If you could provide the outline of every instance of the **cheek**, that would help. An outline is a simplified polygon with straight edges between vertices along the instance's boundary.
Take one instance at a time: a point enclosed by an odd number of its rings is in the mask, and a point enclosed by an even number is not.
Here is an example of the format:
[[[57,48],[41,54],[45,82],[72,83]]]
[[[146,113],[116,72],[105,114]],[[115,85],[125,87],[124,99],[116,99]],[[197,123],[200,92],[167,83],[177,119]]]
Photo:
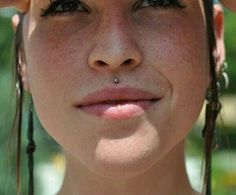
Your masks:
[[[178,23],[178,27],[172,24],[165,24],[162,29],[156,30],[157,33],[153,34],[149,33],[149,34],[142,44],[146,51],[145,56],[149,64],[153,65],[158,73],[164,77],[169,84],[170,87],[169,100],[170,107],[168,107],[169,111],[164,111],[168,117],[168,125],[163,124],[161,136],[167,138],[169,135],[169,142],[163,144],[168,144],[177,143],[172,139],[182,139],[191,128],[196,121],[200,113],[204,101],[206,89],[207,89],[209,76],[209,67],[207,43],[204,24],[193,20],[193,23]]]
[[[37,26],[29,35],[26,30],[24,34],[27,65],[27,70],[29,77],[28,76],[31,91],[34,101],[34,105],[41,122],[46,129],[50,129],[52,134],[56,132],[59,128],[65,129],[70,126],[69,121],[69,117],[66,121],[67,112],[71,107],[70,96],[72,88],[77,90],[79,94],[83,90],[82,83],[86,83],[86,75],[84,72],[87,67],[86,58],[86,46],[83,41],[85,37],[77,36],[69,36],[67,31],[64,27],[52,26],[49,28],[45,28],[41,26]],[[30,24],[25,23],[25,26]],[[61,128],[64,124],[66,126]]]
[[[172,36],[175,40],[173,46],[174,47],[167,47],[170,43],[167,42],[165,48],[167,48],[164,57],[166,59],[166,64],[163,65],[162,68],[163,73],[171,84],[172,88],[172,96],[173,118],[177,121],[183,121],[182,117],[185,116],[189,118],[189,120],[185,120],[186,125],[189,127],[185,129],[190,129],[193,123],[197,118],[200,112],[205,97],[205,93],[207,88],[209,76],[209,68],[206,36],[203,30],[196,30],[195,31],[196,27],[188,28],[185,27],[185,29],[181,28],[176,30],[184,31],[183,36]],[[177,31],[176,35],[181,35],[182,33]],[[199,29],[205,29],[202,25]]]
[[[56,24],[52,24],[49,29],[42,25],[37,27],[32,31],[30,35],[26,34],[26,38],[28,35],[28,41],[25,43],[27,63],[28,64],[29,80],[31,88],[32,93],[35,94],[35,97],[44,95],[52,97],[57,97],[60,101],[60,96],[66,93],[69,88],[73,87],[73,85],[80,86],[79,79],[83,78],[83,72],[86,67],[86,45],[84,42],[84,37],[79,36],[70,36],[67,29],[63,25],[57,26]],[[44,89],[44,94],[42,94],[42,91],[38,91],[38,89]],[[51,98],[46,101],[52,100],[54,98]],[[67,28],[71,28],[68,25]]]

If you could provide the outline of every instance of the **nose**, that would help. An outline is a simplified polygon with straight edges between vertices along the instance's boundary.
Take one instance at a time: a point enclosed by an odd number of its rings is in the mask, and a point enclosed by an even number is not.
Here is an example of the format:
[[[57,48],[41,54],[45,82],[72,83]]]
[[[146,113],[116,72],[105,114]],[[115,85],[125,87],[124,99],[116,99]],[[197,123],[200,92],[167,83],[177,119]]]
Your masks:
[[[110,21],[104,22],[104,24],[99,26],[97,30],[96,34],[94,38],[94,44],[89,56],[88,62],[90,67],[98,71],[113,71],[130,70],[136,68],[140,64],[141,60],[141,52],[137,44],[133,38],[129,26],[128,26],[120,21],[118,22],[114,18],[110,17]]]

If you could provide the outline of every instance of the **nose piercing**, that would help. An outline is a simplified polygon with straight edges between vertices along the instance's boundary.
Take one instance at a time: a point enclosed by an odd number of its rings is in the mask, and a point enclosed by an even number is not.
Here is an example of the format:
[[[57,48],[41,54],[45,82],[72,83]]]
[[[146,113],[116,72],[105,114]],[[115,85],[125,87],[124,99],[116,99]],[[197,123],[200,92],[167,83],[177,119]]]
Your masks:
[[[116,84],[120,83],[119,79],[117,77],[112,81]]]

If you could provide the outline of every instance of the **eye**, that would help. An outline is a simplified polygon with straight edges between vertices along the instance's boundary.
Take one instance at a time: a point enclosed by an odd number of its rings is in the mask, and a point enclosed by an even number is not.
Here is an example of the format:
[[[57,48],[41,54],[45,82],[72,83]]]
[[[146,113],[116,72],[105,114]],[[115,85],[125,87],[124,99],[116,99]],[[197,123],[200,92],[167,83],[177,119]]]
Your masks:
[[[135,5],[135,10],[136,10],[148,7],[159,8],[185,8],[186,6],[181,3],[180,0],[139,0]]]
[[[87,6],[86,6],[81,2],[78,0],[50,0],[50,2],[47,8],[45,9],[40,9],[42,10],[41,17],[50,16],[65,14],[67,12],[89,12]]]

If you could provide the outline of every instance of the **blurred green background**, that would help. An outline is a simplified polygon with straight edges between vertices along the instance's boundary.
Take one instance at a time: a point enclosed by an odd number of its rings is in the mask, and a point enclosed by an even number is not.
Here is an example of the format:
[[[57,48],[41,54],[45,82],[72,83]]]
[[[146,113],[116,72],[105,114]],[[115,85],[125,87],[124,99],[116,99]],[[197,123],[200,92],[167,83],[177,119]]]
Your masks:
[[[230,86],[228,90],[222,92],[221,100],[223,104],[222,114],[218,119],[217,130],[217,134],[219,142],[219,146],[218,150],[214,151],[213,158],[213,195],[236,195],[236,15],[225,10],[225,40],[227,55],[227,60],[229,67],[227,71],[230,77]],[[10,17],[15,11],[11,9],[2,9],[0,12],[0,159],[0,195],[11,195],[15,194],[16,184],[14,172],[16,171],[12,165],[11,153],[7,143],[10,135],[10,131],[13,118],[14,104],[14,95],[12,92],[13,85],[12,80],[11,56],[12,42],[14,34],[11,28],[11,22]],[[36,195],[48,195],[55,194],[60,187],[63,179],[65,161],[59,146],[55,143],[53,139],[49,137],[41,126],[35,115],[35,137],[37,148],[35,155],[35,181]],[[200,189],[201,185],[201,180],[200,176],[203,141],[201,137],[201,130],[203,126],[204,112],[203,109],[198,121],[191,132],[186,143],[187,149],[186,161],[188,173],[192,184],[195,189]],[[27,121],[25,116],[23,121],[22,152],[22,194],[27,194],[27,159],[25,154],[26,142],[26,125]]]

